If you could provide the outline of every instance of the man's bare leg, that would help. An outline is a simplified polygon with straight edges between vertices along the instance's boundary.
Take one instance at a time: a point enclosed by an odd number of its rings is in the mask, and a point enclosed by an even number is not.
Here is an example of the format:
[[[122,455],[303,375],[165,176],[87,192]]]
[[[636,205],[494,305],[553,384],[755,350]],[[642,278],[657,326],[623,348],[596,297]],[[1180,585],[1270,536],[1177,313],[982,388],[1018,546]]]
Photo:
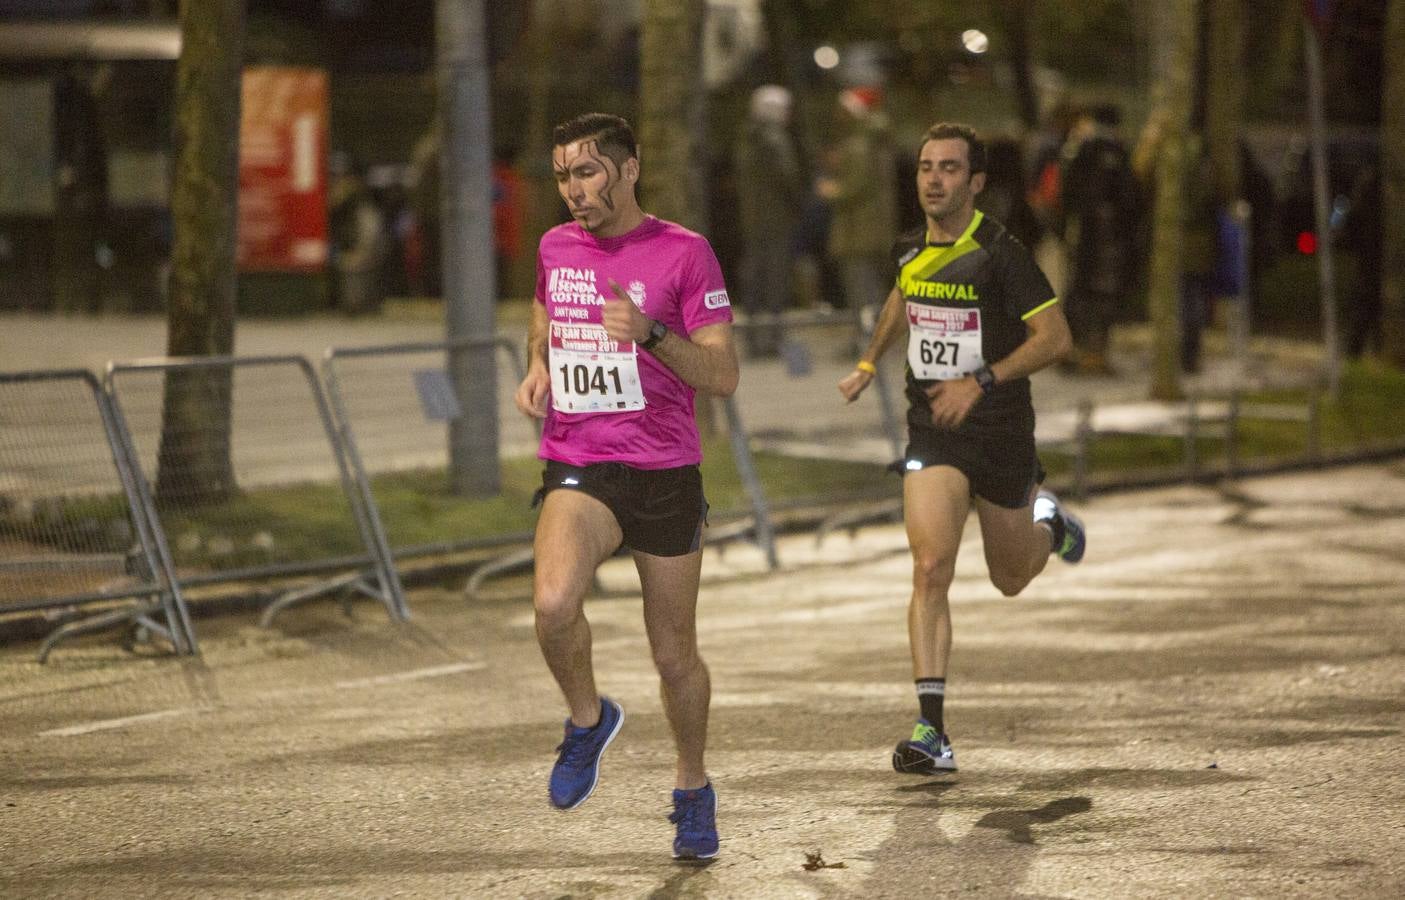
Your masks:
[[[978,497],[975,504],[982,531],[982,542],[991,582],[1006,596],[1016,596],[1043,570],[1050,556],[1052,531],[1048,525],[1035,522],[1032,517],[1032,503],[1037,490],[1032,488],[1027,505],[1017,509],[1002,507]]]
[[[546,496],[540,513],[534,541],[535,566],[534,601],[536,634],[544,657],[568,704],[571,721],[579,727],[593,727],[600,719],[600,702],[593,676],[590,627],[583,611],[583,601],[592,583],[596,568],[616,550],[623,536],[611,510],[595,498],[578,491],[557,488]]]
[[[904,474],[904,518],[913,560],[913,584],[908,619],[914,679],[945,678],[952,640],[949,593],[964,525],[970,509],[969,482],[959,470],[949,466],[933,466]]]
[[[662,702],[677,746],[676,787],[681,790],[701,788],[707,781],[704,759],[710,698],[710,675],[697,649],[696,608],[701,566],[701,549],[682,557],[660,557],[635,551],[634,556],[643,589],[645,624],[655,664],[659,672]]]

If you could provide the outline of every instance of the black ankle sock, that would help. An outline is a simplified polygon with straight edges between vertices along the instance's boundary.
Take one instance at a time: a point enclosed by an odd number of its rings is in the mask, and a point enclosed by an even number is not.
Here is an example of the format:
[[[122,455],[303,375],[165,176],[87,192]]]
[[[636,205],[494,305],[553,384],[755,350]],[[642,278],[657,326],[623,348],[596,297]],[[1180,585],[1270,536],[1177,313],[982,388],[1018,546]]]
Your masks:
[[[1051,552],[1056,552],[1062,547],[1065,535],[1065,528],[1062,516],[1057,514],[1052,517],[1044,519],[1038,520],[1041,523],[1046,524],[1050,531],[1050,536]]]
[[[922,678],[916,680],[916,685],[922,718],[926,719],[938,732],[944,732],[943,709],[945,686],[945,678]]]

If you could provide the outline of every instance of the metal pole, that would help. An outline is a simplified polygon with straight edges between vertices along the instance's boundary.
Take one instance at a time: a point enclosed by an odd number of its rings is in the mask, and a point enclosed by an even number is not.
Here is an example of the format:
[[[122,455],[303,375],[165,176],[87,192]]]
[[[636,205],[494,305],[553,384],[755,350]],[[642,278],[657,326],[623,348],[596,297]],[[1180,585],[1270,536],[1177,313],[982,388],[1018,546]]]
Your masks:
[[[779,568],[774,529],[766,496],[752,458],[747,434],[743,426],[735,397],[729,397],[721,402],[727,417],[729,438],[739,476],[751,502],[754,521],[756,542],[765,554],[769,570],[774,571]]]
[[[492,230],[491,131],[484,0],[438,0],[436,5],[437,67],[441,122],[442,219],[444,224],[442,259],[447,340],[464,338],[491,339],[495,331],[496,280]],[[450,373],[463,414],[449,424],[450,485],[456,494],[484,497],[500,492],[496,360],[492,346],[475,346],[450,353]]]
[[[1233,204],[1231,213],[1239,229],[1240,243],[1239,252],[1235,261],[1238,288],[1231,326],[1231,340],[1235,362],[1236,390],[1246,383],[1250,371],[1249,342],[1251,331],[1251,300],[1253,293],[1250,281],[1252,273],[1252,206],[1242,197]]]
[[[1329,211],[1330,206],[1323,104],[1323,84],[1321,50],[1318,33],[1310,21],[1304,20],[1304,43],[1308,81],[1308,104],[1313,182],[1313,192],[1317,245],[1319,282],[1322,308],[1325,375],[1328,396],[1334,401],[1339,397],[1341,365],[1335,299],[1336,293]]]

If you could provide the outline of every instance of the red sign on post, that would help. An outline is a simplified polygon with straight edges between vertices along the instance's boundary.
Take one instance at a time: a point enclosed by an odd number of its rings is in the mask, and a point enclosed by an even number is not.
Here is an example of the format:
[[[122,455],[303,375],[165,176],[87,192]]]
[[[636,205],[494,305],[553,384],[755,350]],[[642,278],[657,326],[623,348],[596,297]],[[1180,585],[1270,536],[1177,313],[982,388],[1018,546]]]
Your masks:
[[[316,69],[263,66],[248,68],[243,72],[237,264],[241,271],[319,272],[327,264],[328,248],[326,165],[328,114],[328,82],[326,72]]]

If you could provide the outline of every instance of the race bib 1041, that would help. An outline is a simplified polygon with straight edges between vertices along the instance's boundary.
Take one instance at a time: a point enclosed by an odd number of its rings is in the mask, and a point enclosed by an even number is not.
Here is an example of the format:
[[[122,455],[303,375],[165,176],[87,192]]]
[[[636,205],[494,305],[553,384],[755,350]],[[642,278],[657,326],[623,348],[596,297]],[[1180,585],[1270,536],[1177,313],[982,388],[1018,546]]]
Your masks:
[[[618,342],[609,337],[602,325],[591,323],[566,323],[551,321],[549,338],[549,363],[552,380],[552,403],[556,411],[570,413],[595,412],[621,412],[644,409],[645,402],[641,386],[634,342]]]
[[[969,375],[983,365],[980,309],[957,309],[933,306],[908,301],[907,308],[909,331],[908,362],[915,377],[920,380],[951,380]]]

